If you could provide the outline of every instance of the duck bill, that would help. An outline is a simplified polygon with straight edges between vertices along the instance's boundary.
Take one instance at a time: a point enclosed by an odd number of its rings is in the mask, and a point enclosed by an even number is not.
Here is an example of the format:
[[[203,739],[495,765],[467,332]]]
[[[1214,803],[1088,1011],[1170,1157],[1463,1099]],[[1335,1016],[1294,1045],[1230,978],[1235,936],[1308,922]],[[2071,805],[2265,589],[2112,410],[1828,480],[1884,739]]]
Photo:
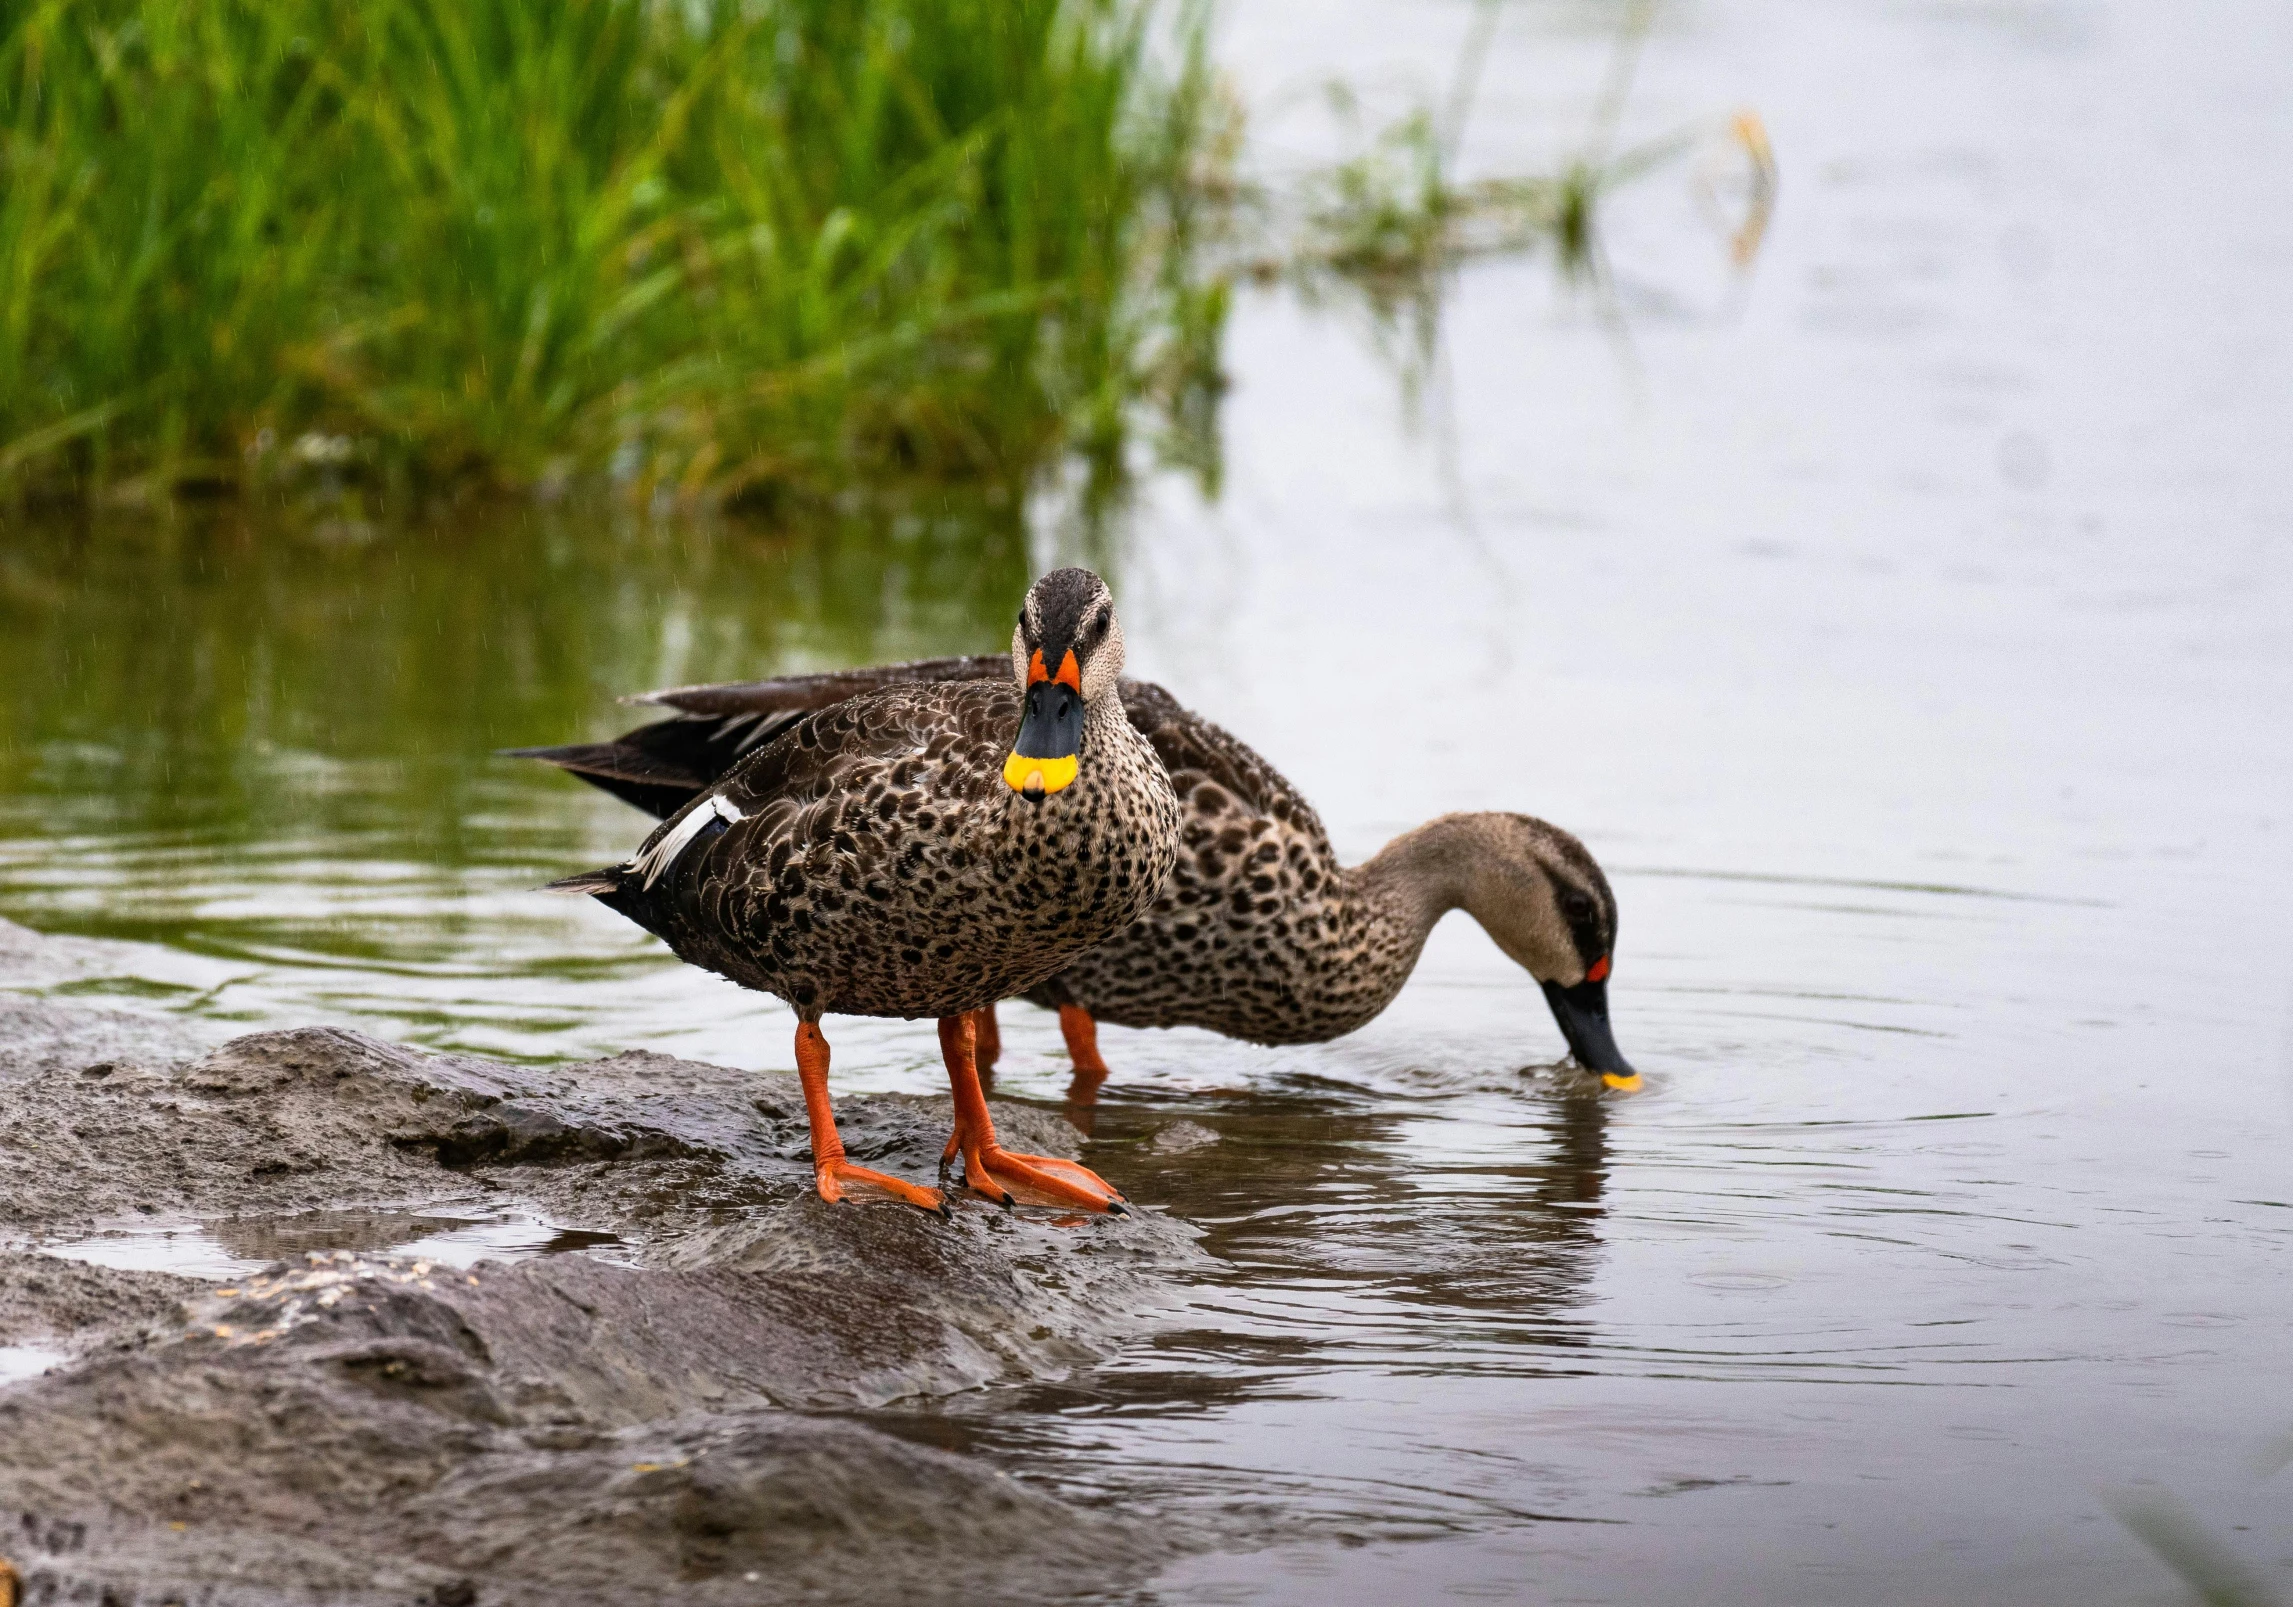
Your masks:
[[[1004,767],[1004,779],[1011,788],[1036,803],[1072,784],[1078,776],[1084,712],[1080,692],[1062,680],[1038,680],[1028,688],[1018,737]]]
[[[1610,1024],[1605,978],[1564,988],[1550,982],[1542,984],[1550,1008],[1575,1060],[1588,1070],[1599,1073],[1606,1087],[1628,1089],[1639,1087],[1639,1076],[1617,1047]]]

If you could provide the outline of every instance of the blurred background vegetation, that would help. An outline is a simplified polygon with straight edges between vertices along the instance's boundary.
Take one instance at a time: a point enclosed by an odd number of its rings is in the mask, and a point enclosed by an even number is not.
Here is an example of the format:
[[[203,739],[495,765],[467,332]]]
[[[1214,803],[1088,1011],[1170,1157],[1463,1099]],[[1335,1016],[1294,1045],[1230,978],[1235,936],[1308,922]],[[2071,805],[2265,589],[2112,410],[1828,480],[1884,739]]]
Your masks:
[[[1022,480],[1054,451],[1111,460],[1144,397],[1199,416],[1225,304],[1221,287],[1188,273],[1194,198],[1225,151],[1199,10],[1111,0],[35,0],[0,12],[0,481],[16,498],[138,500],[234,491],[316,472],[402,489],[556,489],[594,479],[655,493],[764,507],[886,471],[907,479]]]
[[[1143,427],[1156,456],[1216,482],[1219,348],[1232,283],[1244,277],[1363,297],[1379,320],[1426,307],[1457,262],[1549,244],[1572,277],[1599,276],[1594,214],[1602,194],[1685,153],[1697,127],[1619,151],[1611,139],[1654,0],[1626,0],[1613,71],[1583,148],[1553,175],[1461,179],[1456,155],[1502,0],[1477,0],[1448,92],[1354,138],[1358,154],[1276,190],[1237,177],[1241,114],[1211,73],[1203,0],[21,0],[0,10],[0,505],[136,505],[312,486],[375,506],[616,486],[634,506],[797,514],[859,489],[999,486],[1014,501],[1073,461],[1099,494],[1118,483]],[[1736,249],[1748,261],[1772,195],[1773,169],[1755,119],[1733,125],[1752,180]]]

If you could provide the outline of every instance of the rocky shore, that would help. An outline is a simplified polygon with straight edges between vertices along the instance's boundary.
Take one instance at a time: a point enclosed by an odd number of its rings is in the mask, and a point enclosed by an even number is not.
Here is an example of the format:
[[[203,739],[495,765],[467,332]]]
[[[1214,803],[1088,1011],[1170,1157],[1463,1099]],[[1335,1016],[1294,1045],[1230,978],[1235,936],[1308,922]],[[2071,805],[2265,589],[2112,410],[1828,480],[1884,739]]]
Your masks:
[[[75,1002],[0,992],[0,1353],[48,1363],[0,1386],[0,1547],[31,1603],[483,1603],[1075,1600],[1123,1591],[1186,1543],[1166,1527],[1056,1499],[979,1460],[894,1438],[850,1415],[892,1401],[1056,1375],[1092,1361],[1168,1312],[1200,1254],[1189,1229],[1160,1215],[1090,1220],[960,1201],[950,1222],[891,1206],[825,1206],[811,1193],[803,1103],[793,1074],[743,1072],[642,1052],[543,1070],[413,1050],[329,1027],[258,1033],[201,1049],[161,1017],[114,1015]],[[326,1242],[225,1282],[102,1266],[54,1253],[77,1240],[178,1223],[250,1258],[265,1244]],[[394,1252],[428,1218],[505,1213],[556,1223],[590,1251],[463,1265]],[[855,1159],[929,1177],[951,1120],[946,1100],[877,1097],[842,1101],[843,1132]],[[1018,1147],[1075,1155],[1079,1137],[1053,1115],[999,1103],[996,1120]],[[55,963],[16,929],[0,940],[0,964]]]

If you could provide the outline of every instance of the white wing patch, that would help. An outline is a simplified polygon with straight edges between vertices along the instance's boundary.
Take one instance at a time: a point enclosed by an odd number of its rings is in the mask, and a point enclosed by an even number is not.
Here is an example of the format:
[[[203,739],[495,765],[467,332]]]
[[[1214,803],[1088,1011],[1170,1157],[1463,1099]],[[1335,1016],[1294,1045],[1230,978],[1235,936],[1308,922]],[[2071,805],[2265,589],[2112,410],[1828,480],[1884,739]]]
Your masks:
[[[642,875],[642,885],[649,890],[710,822],[721,819],[729,824],[746,818],[741,810],[719,794],[695,808],[651,847],[627,863],[626,870]]]

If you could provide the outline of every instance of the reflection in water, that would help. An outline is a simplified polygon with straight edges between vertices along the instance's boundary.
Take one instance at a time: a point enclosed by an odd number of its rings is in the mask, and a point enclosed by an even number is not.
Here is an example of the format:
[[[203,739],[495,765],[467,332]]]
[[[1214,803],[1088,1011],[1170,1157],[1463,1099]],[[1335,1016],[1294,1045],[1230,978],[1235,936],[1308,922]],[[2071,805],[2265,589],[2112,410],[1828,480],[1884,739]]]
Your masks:
[[[1139,1189],[1206,1230],[1205,1246],[1235,1269],[1254,1309],[1272,1317],[1289,1299],[1337,1299],[1358,1324],[1354,1343],[1370,1355],[1452,1352],[1437,1368],[1490,1363],[1480,1346],[1524,1351],[1503,1364],[1535,1367],[1534,1348],[1582,1342],[1580,1307],[1596,1256],[1607,1164],[1606,1105],[1597,1098],[1532,1096],[1513,1110],[1507,1129],[1461,1134],[1445,1101],[1421,1111],[1355,1090],[1291,1078],[1278,1091],[1243,1093],[1188,1113],[1221,1135],[1221,1144],[1145,1167]],[[1282,1342],[1279,1321],[1271,1329],[1242,1328],[1252,1341]],[[1433,1327],[1396,1309],[1404,1306],[1446,1313]],[[1203,1347],[1216,1352],[1221,1343],[1206,1329]],[[1469,1356],[1450,1350],[1461,1340],[1478,1353]]]
[[[984,493],[907,508],[862,511],[791,531],[646,523],[512,508],[401,528],[232,514],[171,524],[11,527],[0,574],[0,788],[17,808],[38,807],[45,831],[71,825],[253,842],[288,824],[409,831],[426,857],[465,858],[472,802],[468,760],[508,742],[584,728],[597,714],[600,689],[623,693],[686,678],[875,659],[1001,640],[1030,573],[1018,498]]]
[[[454,1217],[371,1210],[333,1210],[284,1216],[224,1218],[207,1226],[228,1254],[260,1264],[328,1251],[393,1252],[459,1265],[478,1259],[523,1259],[527,1256],[610,1251],[624,1243],[617,1235],[594,1230],[568,1228],[526,1216],[495,1214]]]
[[[173,959],[103,986],[211,1017],[269,1022],[366,1016],[378,1031],[497,1053],[555,1055],[568,1045],[547,1035],[593,1004],[668,967],[655,945],[583,935],[579,915],[526,892],[570,867],[626,850],[638,829],[531,766],[494,759],[501,746],[571,737],[616,720],[611,696],[665,684],[977,648],[1002,641],[1030,575],[1025,516],[1016,496],[986,493],[851,511],[800,529],[666,525],[535,510],[496,510],[402,528],[237,513],[175,523],[13,526],[0,556],[0,914],[41,929],[148,942]],[[596,1046],[617,1046],[659,1007],[675,1018],[683,980],[644,996]]]
[[[1373,1467],[1299,1469],[1232,1431],[1233,1419],[1279,1403],[1345,1395],[1370,1378],[1566,1374],[1583,1369],[1609,1167],[1607,1102],[1531,1085],[1504,1102],[1514,1123],[1499,1132],[1461,1119],[1448,1100],[1409,1099],[1315,1077],[1289,1077],[1272,1087],[1151,1101],[1113,1099],[1100,1106],[1094,1164],[1128,1193],[1199,1227],[1217,1266],[1148,1349],[1085,1375],[997,1397],[964,1396],[869,1416],[878,1426],[945,1448],[995,1452],[1006,1464],[1088,1482],[1087,1494],[1175,1500],[1211,1521],[1272,1533],[1309,1519],[1388,1539],[1557,1517],[1482,1486],[1487,1465],[1454,1467],[1404,1488]],[[1164,1147],[1155,1140],[1184,1121],[1217,1136]]]
[[[208,1225],[208,1231],[228,1255],[261,1264],[320,1251],[385,1252],[436,1235],[454,1232],[470,1224],[452,1217],[376,1210],[327,1210],[286,1216],[240,1217],[219,1220]]]

